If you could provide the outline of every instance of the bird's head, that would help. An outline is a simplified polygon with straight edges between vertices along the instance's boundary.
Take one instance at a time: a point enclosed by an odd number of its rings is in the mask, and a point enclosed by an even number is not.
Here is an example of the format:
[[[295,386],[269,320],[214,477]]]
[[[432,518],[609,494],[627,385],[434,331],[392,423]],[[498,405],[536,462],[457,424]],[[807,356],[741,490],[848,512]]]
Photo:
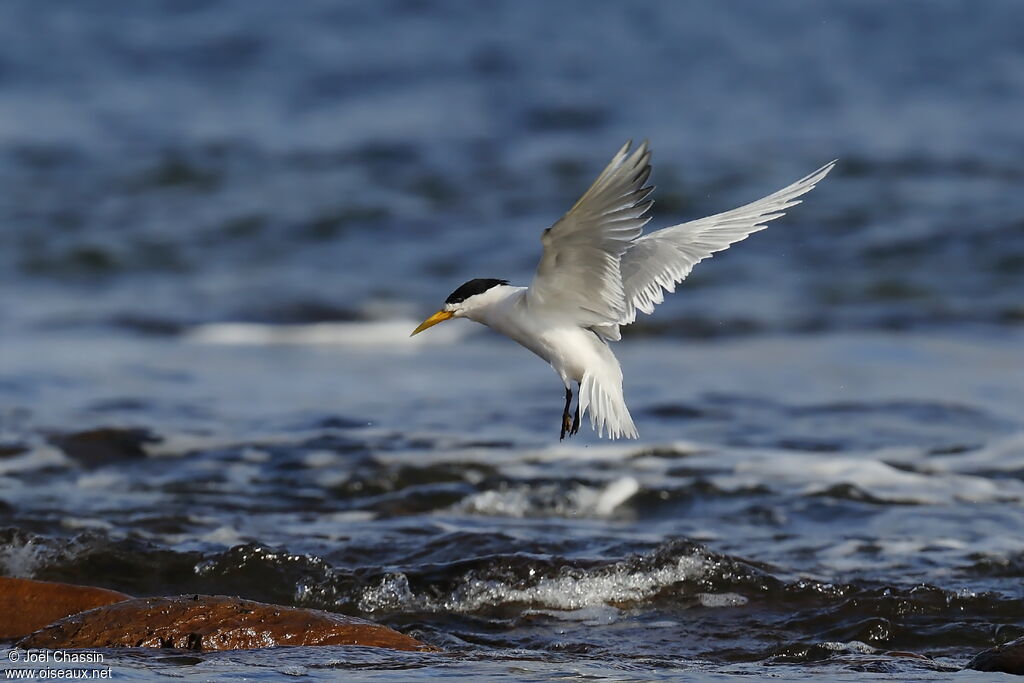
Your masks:
[[[409,336],[413,336],[437,324],[453,318],[466,317],[471,317],[474,311],[491,303],[492,297],[487,293],[493,293],[494,288],[509,284],[507,280],[484,278],[477,278],[469,281],[460,286],[448,296],[443,307],[424,321]]]

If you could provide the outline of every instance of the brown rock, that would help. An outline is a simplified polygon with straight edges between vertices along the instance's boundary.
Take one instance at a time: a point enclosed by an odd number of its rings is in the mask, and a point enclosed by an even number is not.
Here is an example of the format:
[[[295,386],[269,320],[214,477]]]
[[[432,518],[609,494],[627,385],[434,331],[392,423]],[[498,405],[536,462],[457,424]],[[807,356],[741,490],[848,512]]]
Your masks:
[[[198,650],[223,650],[306,645],[357,645],[406,650],[434,650],[434,648],[392,629],[357,618],[319,611],[271,605],[233,597],[199,595],[134,599],[70,616],[39,630],[17,643],[20,648],[158,647]]]
[[[975,656],[967,666],[968,669],[989,672],[1002,672],[1020,675],[1024,675],[1024,638],[1019,638],[1015,640],[982,652]]]
[[[0,639],[10,639],[22,637],[60,618],[104,605],[130,599],[129,595],[110,590],[59,583],[16,578],[0,577]]]

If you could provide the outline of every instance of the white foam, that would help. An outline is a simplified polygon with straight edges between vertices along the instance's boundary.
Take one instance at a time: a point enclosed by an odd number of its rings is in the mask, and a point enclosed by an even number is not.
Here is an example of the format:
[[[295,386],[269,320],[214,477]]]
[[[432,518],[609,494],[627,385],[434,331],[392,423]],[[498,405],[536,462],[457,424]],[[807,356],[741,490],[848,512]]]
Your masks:
[[[213,323],[198,325],[185,333],[184,340],[191,343],[221,345],[262,345],[359,346],[363,347],[405,349],[426,345],[448,344],[466,335],[468,331],[465,326],[459,325],[438,326],[426,334],[409,337],[419,322],[411,319],[350,322],[331,322],[289,325],[281,325],[254,323]]]
[[[399,610],[413,603],[415,599],[406,576],[400,573],[386,575],[378,585],[365,589],[358,603],[359,610],[370,613],[377,611]]]
[[[611,515],[618,507],[627,501],[640,490],[639,482],[633,477],[625,476],[611,482],[601,490],[593,504],[595,514],[602,517]]]
[[[452,595],[440,602],[427,597],[413,594],[406,575],[398,573],[386,575],[378,585],[364,589],[358,607],[365,612],[412,609],[434,611],[472,612],[487,607],[511,604],[527,604],[534,608],[576,611],[609,605],[638,602],[648,599],[667,587],[680,582],[691,582],[702,577],[706,569],[703,557],[695,554],[680,557],[676,562],[659,567],[638,569],[625,563],[587,570],[566,569],[556,576],[541,579],[533,586],[520,588],[501,581],[472,579],[461,585]]]
[[[143,448],[148,457],[159,458],[179,457],[202,451],[210,451],[232,449],[239,445],[238,435],[211,434],[169,433],[161,436],[161,441],[143,444]],[[261,433],[259,438],[261,445],[293,444],[296,438],[296,433]],[[271,457],[270,453],[261,448],[247,447],[242,451],[241,457],[244,461],[259,463],[268,461]]]
[[[502,582],[475,580],[466,584],[451,606],[461,611],[474,611],[486,606],[513,603],[522,603],[566,610],[576,610],[595,605],[639,602],[649,598],[665,587],[683,581],[692,581],[704,574],[704,559],[697,555],[680,557],[676,563],[645,571],[637,571],[621,565],[584,572],[565,572],[557,576],[543,579],[533,586],[526,588],[516,588]]]
[[[22,454],[16,456],[0,459],[0,476],[10,473],[28,471],[50,467],[67,467],[73,463],[60,449],[47,445],[39,445]]]
[[[708,608],[734,607],[744,605],[748,603],[748,599],[740,594],[734,593],[721,593],[717,594],[707,593],[699,593],[697,597],[701,605]]]
[[[240,458],[245,461],[251,463],[265,463],[271,460],[271,454],[265,450],[253,447],[245,447],[239,454]]]
[[[633,477],[623,476],[601,487],[577,485],[565,491],[556,484],[522,485],[481,492],[468,497],[455,506],[455,510],[482,515],[524,518],[542,516],[581,517],[608,517],[640,490],[640,483]]]
[[[0,568],[4,569],[1,573],[6,576],[22,578],[31,578],[38,568],[48,563],[54,554],[53,549],[30,540],[22,544],[11,543],[0,547]]]
[[[872,654],[879,651],[875,648],[861,641],[848,641],[850,642],[832,641],[827,641],[820,643],[821,647],[830,651],[839,653],[862,654]]]
[[[231,547],[242,544],[246,541],[236,528],[226,525],[222,525],[198,537],[201,542],[221,545],[225,547]]]
[[[218,464],[217,469],[222,472],[225,480],[229,482],[235,487],[234,490],[244,490],[250,488],[252,482],[259,480],[262,470],[258,465],[243,463],[230,463],[228,464]]]
[[[965,473],[979,470],[992,471],[1016,471],[1024,468],[1024,432],[1017,432],[1007,436],[995,439],[978,449],[959,454],[930,458],[928,462],[929,467],[938,472],[952,471]]]
[[[95,490],[99,489],[105,491],[116,490],[120,487],[125,489],[125,477],[121,473],[111,469],[107,469],[99,471],[83,474],[78,477],[77,486],[84,489]]]
[[[584,447],[569,443],[563,443],[540,449],[523,451],[525,459],[538,462],[577,460],[600,462],[613,462],[636,459],[642,461],[645,467],[666,459],[663,458],[651,459],[644,455],[654,448],[659,451],[677,453],[681,456],[708,450],[694,442],[686,441],[676,441],[655,445],[639,445],[635,442],[626,441],[588,443]]]
[[[322,515],[322,518],[333,523],[346,524],[365,522],[374,520],[378,517],[377,513],[371,511],[357,510],[341,511]]]
[[[324,450],[310,451],[301,458],[304,466],[311,469],[316,469],[330,467],[336,465],[342,461],[341,456],[336,452]]]
[[[490,490],[478,493],[468,497],[454,507],[459,511],[490,516],[507,517],[525,517],[534,506],[529,499],[528,490],[522,488],[518,489]]]
[[[853,485],[881,500],[925,504],[937,504],[957,502],[998,502],[1024,500],[1024,484],[1015,480],[994,480],[985,477],[947,473],[937,475],[904,471],[872,458],[873,454],[865,454],[860,457],[782,452],[760,454],[737,463],[734,471],[741,479],[715,478],[715,482],[726,486],[739,484],[744,485],[768,484],[798,486],[803,494],[811,495],[823,492],[836,485]]]

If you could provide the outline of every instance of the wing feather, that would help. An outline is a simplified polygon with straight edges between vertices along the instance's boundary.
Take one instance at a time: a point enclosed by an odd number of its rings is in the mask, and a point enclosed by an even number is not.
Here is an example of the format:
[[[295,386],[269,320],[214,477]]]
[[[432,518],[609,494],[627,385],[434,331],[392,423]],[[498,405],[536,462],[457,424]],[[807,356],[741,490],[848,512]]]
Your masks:
[[[765,228],[767,223],[784,215],[785,210],[801,202],[800,197],[809,191],[828,174],[836,162],[833,161],[794,183],[766,197],[733,210],[655,231],[636,239],[621,258],[620,267],[626,304],[626,308],[619,324],[634,323],[638,311],[648,314],[652,313],[655,305],[662,303],[666,292],[672,293],[676,285],[688,276],[695,264],[756,232]],[[609,329],[604,335],[610,338],[618,338],[617,329]]]
[[[527,305],[553,311],[582,326],[616,324],[630,309],[620,269],[620,260],[640,235],[649,218],[644,216],[652,204],[647,198],[653,188],[645,185],[651,173],[649,148],[646,141],[631,152],[631,141],[624,145],[590,187],[564,216],[541,236],[544,252],[527,295]]]

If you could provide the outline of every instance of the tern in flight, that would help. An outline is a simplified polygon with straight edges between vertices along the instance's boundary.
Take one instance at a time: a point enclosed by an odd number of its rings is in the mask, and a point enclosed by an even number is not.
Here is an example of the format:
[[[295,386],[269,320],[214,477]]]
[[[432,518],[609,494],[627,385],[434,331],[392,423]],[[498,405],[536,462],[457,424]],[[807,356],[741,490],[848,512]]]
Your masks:
[[[633,151],[628,141],[570,210],[542,234],[543,254],[530,287],[512,286],[507,280],[487,278],[470,280],[453,291],[441,309],[415,328],[414,335],[451,318],[467,318],[488,326],[522,345],[549,363],[565,385],[565,404],[561,418],[560,439],[578,432],[582,416],[590,413],[592,429],[609,438],[637,438],[638,434],[624,399],[622,370],[607,342],[620,340],[620,327],[634,323],[638,311],[648,314],[686,278],[696,263],[766,227],[766,223],[779,217],[824,178],[836,162],[832,162],[792,184],[760,200],[726,212],[642,234],[653,186],[645,185],[651,173],[651,154],[646,141]],[[576,412],[570,420],[573,382],[578,386]]]

